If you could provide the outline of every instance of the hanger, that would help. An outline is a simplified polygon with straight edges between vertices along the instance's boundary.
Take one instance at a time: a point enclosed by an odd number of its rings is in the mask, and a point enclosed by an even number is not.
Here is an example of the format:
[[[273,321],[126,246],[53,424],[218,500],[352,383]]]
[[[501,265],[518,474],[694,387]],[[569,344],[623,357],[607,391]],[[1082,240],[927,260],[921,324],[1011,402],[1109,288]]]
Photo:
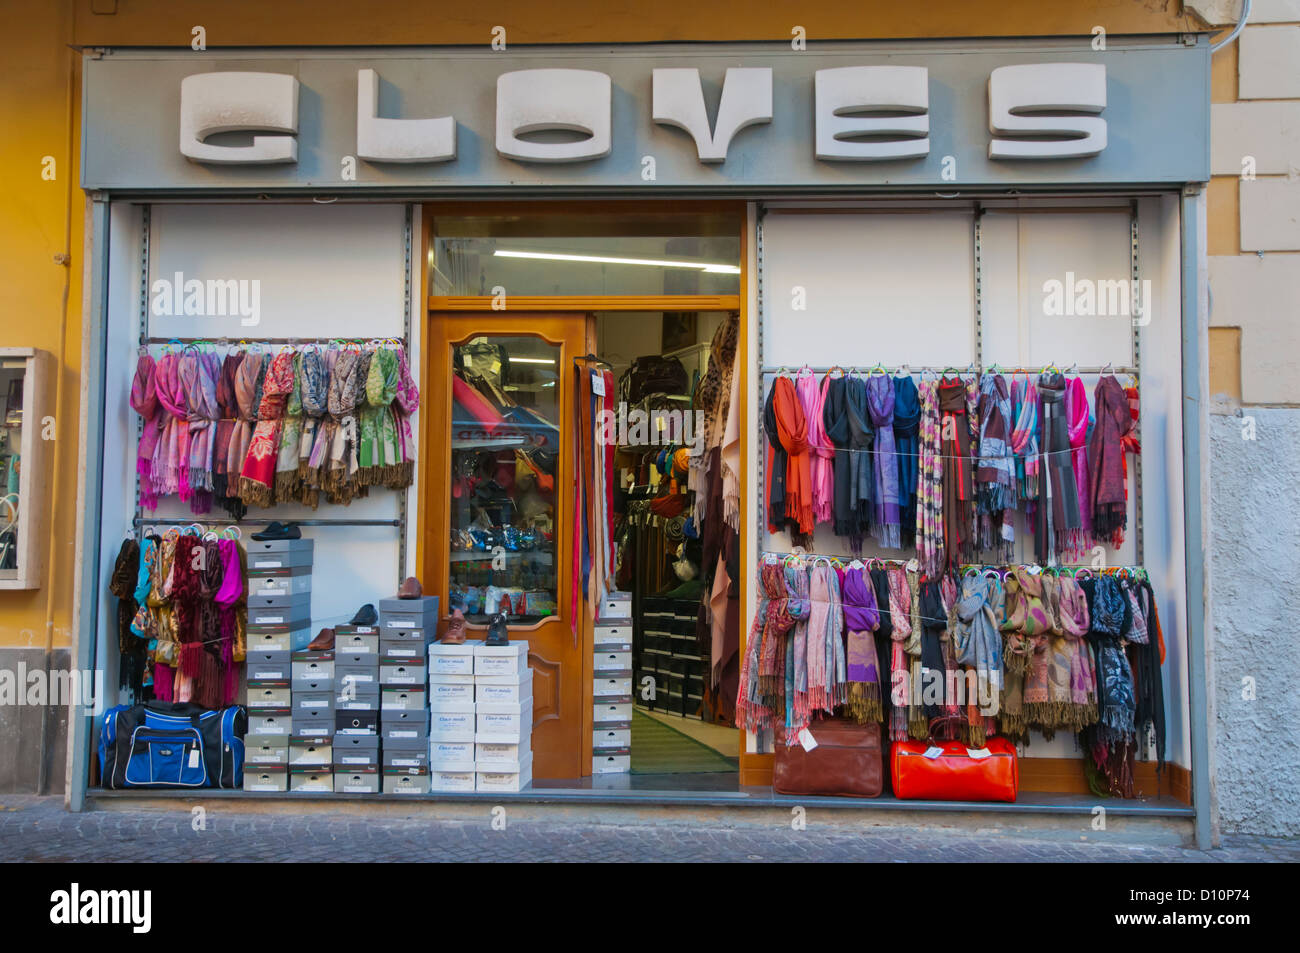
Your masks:
[[[905,376],[910,377],[912,374],[909,364],[903,363],[898,369],[895,376]]]

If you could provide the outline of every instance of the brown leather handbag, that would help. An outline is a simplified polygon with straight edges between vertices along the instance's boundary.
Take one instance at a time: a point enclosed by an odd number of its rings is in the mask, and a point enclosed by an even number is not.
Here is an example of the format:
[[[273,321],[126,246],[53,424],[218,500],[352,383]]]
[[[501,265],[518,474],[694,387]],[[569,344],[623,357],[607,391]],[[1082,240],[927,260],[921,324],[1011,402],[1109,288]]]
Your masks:
[[[859,724],[849,719],[831,718],[815,722],[808,728],[818,746],[807,752],[795,737],[790,738],[791,744],[777,743],[772,787],[778,794],[864,797],[873,798],[882,794],[884,766],[880,725],[876,723]]]

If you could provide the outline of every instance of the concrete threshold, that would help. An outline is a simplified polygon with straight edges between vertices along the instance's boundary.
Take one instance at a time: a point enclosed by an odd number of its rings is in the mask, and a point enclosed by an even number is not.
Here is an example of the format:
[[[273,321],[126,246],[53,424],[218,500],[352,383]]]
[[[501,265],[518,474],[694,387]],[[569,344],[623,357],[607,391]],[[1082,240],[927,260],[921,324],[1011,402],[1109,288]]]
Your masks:
[[[644,827],[700,826],[715,829],[790,828],[797,820],[820,829],[863,833],[883,828],[1032,836],[1037,839],[1182,846],[1193,843],[1193,810],[1169,798],[1122,802],[1065,795],[1025,794],[1015,803],[902,801],[889,797],[874,799],[781,796],[761,787],[729,792],[664,792],[550,788],[533,788],[517,793],[440,793],[425,795],[312,794],[297,792],[273,794],[225,790],[181,791],[90,789],[85,808],[94,811],[192,812],[197,806],[212,814],[349,816],[361,819],[418,819],[489,824],[504,812],[511,823],[524,822]]]

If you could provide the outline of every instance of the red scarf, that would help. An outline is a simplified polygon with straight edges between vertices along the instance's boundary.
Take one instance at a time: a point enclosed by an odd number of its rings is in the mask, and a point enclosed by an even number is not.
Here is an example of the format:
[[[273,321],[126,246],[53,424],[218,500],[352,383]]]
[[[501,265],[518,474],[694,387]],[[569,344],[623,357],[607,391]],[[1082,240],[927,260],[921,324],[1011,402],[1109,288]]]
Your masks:
[[[795,521],[801,534],[811,534],[814,529],[813,495],[807,421],[793,382],[787,377],[778,377],[774,384],[773,398],[780,442],[787,455],[785,495],[786,503],[786,515]]]

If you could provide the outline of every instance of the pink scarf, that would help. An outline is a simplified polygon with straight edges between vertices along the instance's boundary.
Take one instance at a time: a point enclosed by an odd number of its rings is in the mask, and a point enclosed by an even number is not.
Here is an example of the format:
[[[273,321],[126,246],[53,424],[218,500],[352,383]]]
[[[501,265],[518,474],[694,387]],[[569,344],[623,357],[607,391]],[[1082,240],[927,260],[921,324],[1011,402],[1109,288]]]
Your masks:
[[[1090,490],[1090,477],[1087,455],[1087,441],[1090,418],[1086,388],[1081,378],[1076,376],[1067,380],[1066,397],[1069,445],[1071,449],[1071,460],[1080,504],[1081,528],[1071,531],[1068,543],[1071,553],[1079,559],[1088,547],[1088,542],[1091,538],[1092,524],[1091,508],[1084,502],[1091,499]]]
[[[798,375],[797,390],[807,424],[807,442],[811,457],[811,476],[813,499],[813,513],[815,522],[830,522],[833,518],[833,464],[835,449],[825,431],[823,417],[823,409],[830,378],[827,374],[819,388],[812,372],[805,372]]]
[[[164,424],[154,451],[151,469],[154,492],[159,497],[175,494],[180,491],[183,476],[181,462],[182,433],[188,435],[188,407],[180,377],[180,355],[168,351],[158,359],[155,377],[157,398],[161,408],[160,415]],[[188,496],[188,479],[185,473],[184,478],[187,500]]]
[[[156,390],[156,362],[150,354],[144,353],[139,357],[132,387],[130,402],[132,407],[144,419],[138,444],[136,467],[139,478],[141,506],[149,510],[156,510],[158,503],[158,495],[154,489],[152,475],[152,462],[164,422],[162,416]]]
[[[191,510],[198,515],[210,511],[212,498],[212,466],[215,431],[220,412],[216,396],[217,380],[221,371],[221,360],[214,351],[197,355],[193,380],[185,379],[188,414],[188,430],[189,452],[186,461],[189,482],[192,489]]]

